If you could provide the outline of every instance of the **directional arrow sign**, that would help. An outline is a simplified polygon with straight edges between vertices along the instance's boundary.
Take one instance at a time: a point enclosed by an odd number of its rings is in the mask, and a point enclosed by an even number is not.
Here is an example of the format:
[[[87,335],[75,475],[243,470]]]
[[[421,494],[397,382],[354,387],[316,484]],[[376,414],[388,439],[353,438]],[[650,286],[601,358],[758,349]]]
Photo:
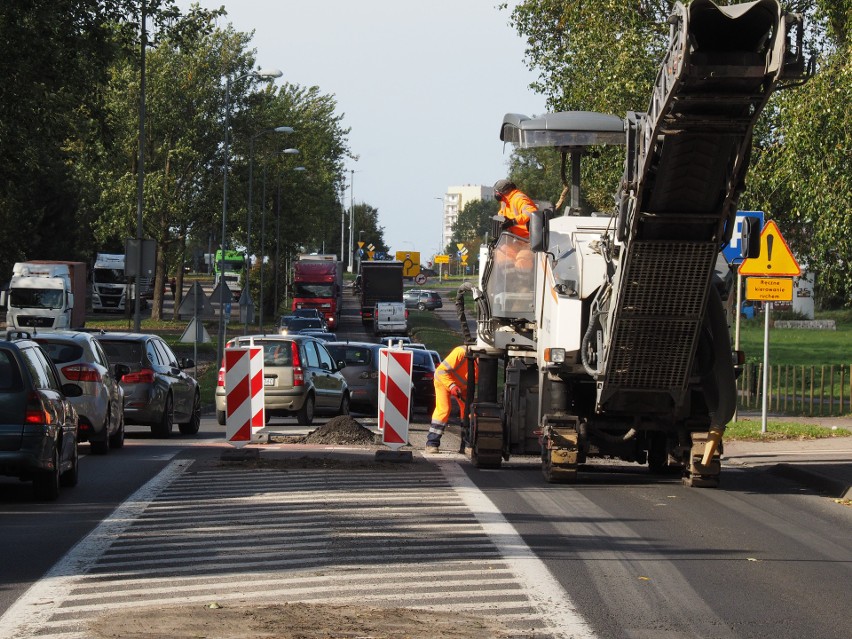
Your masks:
[[[800,266],[792,254],[777,225],[774,221],[769,221],[763,228],[760,239],[760,253],[758,257],[745,259],[739,268],[739,274],[746,276],[799,276],[801,272]]]

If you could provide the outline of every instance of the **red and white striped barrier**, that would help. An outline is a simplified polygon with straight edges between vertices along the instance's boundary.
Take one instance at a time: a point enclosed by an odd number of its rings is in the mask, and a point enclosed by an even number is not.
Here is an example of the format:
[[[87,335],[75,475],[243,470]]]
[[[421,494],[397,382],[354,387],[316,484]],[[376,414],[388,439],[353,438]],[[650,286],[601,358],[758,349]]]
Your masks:
[[[265,425],[264,405],[263,364],[263,348],[254,346],[246,348],[225,348],[226,429],[226,440],[239,449],[250,441],[253,433]]]
[[[413,353],[407,350],[382,348],[380,352],[379,373],[379,413],[378,426],[383,436],[383,443],[395,450],[408,443],[408,431],[410,419],[410,400],[413,359]]]

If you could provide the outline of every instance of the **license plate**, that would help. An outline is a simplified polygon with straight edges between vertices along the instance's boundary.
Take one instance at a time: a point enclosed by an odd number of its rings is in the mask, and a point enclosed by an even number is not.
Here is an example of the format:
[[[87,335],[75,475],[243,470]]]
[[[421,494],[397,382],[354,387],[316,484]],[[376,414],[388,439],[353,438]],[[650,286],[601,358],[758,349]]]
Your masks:
[[[273,386],[274,384],[274,378],[270,377],[265,377],[264,380],[264,386]]]

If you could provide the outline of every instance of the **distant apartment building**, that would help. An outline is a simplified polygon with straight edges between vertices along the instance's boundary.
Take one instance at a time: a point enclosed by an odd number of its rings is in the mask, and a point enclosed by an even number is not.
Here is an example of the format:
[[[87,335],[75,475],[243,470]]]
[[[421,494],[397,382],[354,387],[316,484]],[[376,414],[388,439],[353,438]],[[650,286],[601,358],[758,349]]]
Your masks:
[[[460,212],[468,202],[493,198],[493,188],[489,186],[467,184],[462,186],[449,186],[443,200],[443,218],[441,251],[447,246],[452,238],[454,225]]]

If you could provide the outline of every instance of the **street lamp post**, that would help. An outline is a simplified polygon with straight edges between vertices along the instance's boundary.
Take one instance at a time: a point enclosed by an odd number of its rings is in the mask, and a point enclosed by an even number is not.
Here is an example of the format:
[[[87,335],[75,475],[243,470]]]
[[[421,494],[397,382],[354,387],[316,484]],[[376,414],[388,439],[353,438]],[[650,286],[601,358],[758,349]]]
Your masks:
[[[261,227],[261,238],[260,261],[261,265],[260,274],[260,282],[259,303],[260,307],[259,314],[259,328],[261,333],[264,334],[264,318],[263,314],[264,308],[264,273],[265,269],[264,258],[264,253],[266,245],[265,238],[265,233],[266,227],[265,223],[266,217],[266,182],[267,166],[264,162],[263,173],[262,204]]]
[[[250,295],[249,276],[251,269],[251,233],[253,213],[253,164],[254,142],[256,138],[263,134],[272,132],[279,133],[294,133],[294,128],[287,126],[277,126],[279,127],[267,128],[257,132],[250,138],[249,157],[249,180],[247,226],[246,259],[245,281],[246,287]],[[244,334],[248,334],[249,314],[246,313],[244,325]],[[261,276],[262,274],[262,251],[263,247],[261,247]]]
[[[345,232],[345,193],[346,185],[344,184],[341,188],[341,227],[340,250],[340,260],[343,261],[346,257],[344,248]]]
[[[277,207],[276,222],[276,250],[275,265],[276,273],[274,283],[274,309],[277,311],[279,307],[278,286],[280,267],[280,228],[281,206],[281,172],[279,172],[278,181]],[[295,172],[301,172],[306,170],[305,167],[299,166],[290,169]],[[298,150],[294,149],[287,149],[281,153],[298,154]],[[288,274],[288,269],[284,269],[285,277],[285,284]]]
[[[273,79],[281,76],[282,72],[277,69],[262,69],[241,75],[236,78],[226,78],[225,95],[224,134],[223,191],[222,227],[221,244],[220,278],[218,283],[220,288],[220,309],[217,354],[217,361],[221,363],[224,353],[225,326],[224,319],[225,306],[224,283],[222,276],[224,272],[225,254],[227,243],[226,232],[227,209],[228,199],[229,145],[230,95],[232,83],[241,79],[249,77],[260,79]]]
[[[444,240],[444,217],[445,213],[443,205],[444,201],[443,197],[434,196],[434,199],[442,201],[441,229],[441,242],[439,246],[439,254],[443,253],[445,247]],[[443,278],[443,270],[442,268],[443,264],[439,262],[439,283],[441,283]]]
[[[350,209],[349,232],[349,257],[348,272],[353,274],[354,270],[353,248],[354,242],[354,176],[355,170],[350,170]]]

